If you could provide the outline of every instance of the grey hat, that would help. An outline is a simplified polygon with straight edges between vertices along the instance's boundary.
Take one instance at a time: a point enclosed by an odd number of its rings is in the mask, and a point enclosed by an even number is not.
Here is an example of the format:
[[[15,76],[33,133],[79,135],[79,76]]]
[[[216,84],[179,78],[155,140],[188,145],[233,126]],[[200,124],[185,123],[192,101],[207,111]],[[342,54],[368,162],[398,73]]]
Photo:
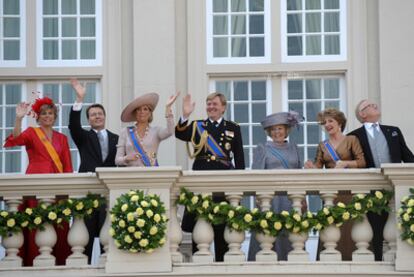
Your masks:
[[[298,125],[303,119],[297,112],[291,111],[289,112],[281,112],[272,114],[267,116],[261,123],[262,127],[265,129],[272,126],[277,125],[286,125],[289,127],[294,127]]]

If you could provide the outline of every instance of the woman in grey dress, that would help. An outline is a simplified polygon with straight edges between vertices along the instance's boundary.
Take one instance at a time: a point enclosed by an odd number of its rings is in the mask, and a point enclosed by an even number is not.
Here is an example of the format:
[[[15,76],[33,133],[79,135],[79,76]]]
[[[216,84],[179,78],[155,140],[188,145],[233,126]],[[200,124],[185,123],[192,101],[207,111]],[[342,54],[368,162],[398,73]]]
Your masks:
[[[253,154],[253,162],[252,169],[297,169],[302,167],[297,145],[286,140],[291,128],[297,126],[302,119],[297,112],[280,112],[267,116],[261,123],[267,134],[273,140],[258,145]],[[288,238],[287,232],[282,231],[279,235],[273,248],[276,252],[278,256],[278,260],[287,260],[287,254],[292,248]],[[284,210],[289,211],[293,208],[287,196],[275,196],[272,202],[272,211],[279,213]],[[260,249],[260,246],[254,235],[256,234],[252,233],[249,249],[248,260],[255,260],[255,256]]]

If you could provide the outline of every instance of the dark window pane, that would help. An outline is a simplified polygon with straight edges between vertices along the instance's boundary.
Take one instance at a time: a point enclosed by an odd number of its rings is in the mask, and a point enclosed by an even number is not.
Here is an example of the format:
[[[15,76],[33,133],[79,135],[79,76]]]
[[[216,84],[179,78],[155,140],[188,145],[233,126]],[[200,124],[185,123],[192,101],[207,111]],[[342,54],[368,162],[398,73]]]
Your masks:
[[[288,14],[287,17],[287,32],[290,33],[302,33],[302,15],[300,14]]]
[[[21,171],[21,152],[6,152],[5,155],[5,172],[8,173],[16,173]]]
[[[76,23],[77,19],[75,18],[63,18],[62,21],[62,36],[65,37],[76,37],[77,33],[76,29]]]
[[[46,15],[54,14],[58,14],[58,0],[43,0],[43,14]]]
[[[80,13],[83,14],[95,14],[95,0],[80,0]]]
[[[320,0],[307,0],[305,1],[306,5],[306,9],[308,10],[317,9],[321,9],[321,4]]]
[[[264,15],[250,15],[249,28],[249,33],[252,34],[264,34]]]
[[[264,103],[253,103],[252,106],[252,122],[255,122],[260,123],[266,116],[266,104]]]
[[[81,18],[80,24],[81,30],[81,36],[84,37],[94,37],[95,35],[95,18]]]
[[[297,36],[293,37],[288,37],[288,55],[291,56],[298,56],[302,55],[302,37],[300,36]]]
[[[4,42],[4,60],[19,60],[20,58],[20,41],[17,41],[7,40],[5,41]]]
[[[289,141],[290,141],[297,144],[303,144],[304,142],[304,126],[302,125],[301,124],[299,128],[291,128],[289,135]]]
[[[249,39],[250,43],[250,57],[261,57],[265,56],[264,42],[264,38],[262,37],[255,37]]]
[[[59,103],[60,102],[59,95],[59,85],[57,84],[43,84],[43,96],[46,96],[52,99],[55,103]]]
[[[320,55],[321,53],[321,36],[317,35],[319,36],[306,36],[306,55]]]
[[[336,55],[340,54],[340,42],[339,35],[329,35],[325,36],[325,54],[328,55]]]
[[[306,80],[306,98],[309,99],[321,99],[321,80],[319,79],[315,79],[313,80]]]
[[[230,82],[228,81],[216,81],[215,88],[216,91],[219,92],[223,93],[228,101],[231,100],[230,95],[231,95]]]
[[[246,81],[235,81],[234,84],[234,99],[235,101],[240,100],[248,100],[248,82]]]
[[[227,12],[228,9],[227,0],[213,0],[213,12]]]
[[[20,35],[20,19],[18,18],[4,18],[3,21],[3,36],[6,37],[19,37]]]
[[[232,49],[231,47],[232,53],[232,57],[246,57],[246,39],[244,38],[232,38]]]
[[[246,16],[242,15],[237,15],[235,16],[231,16],[231,33],[234,34],[246,34]]]
[[[334,98],[339,98],[339,79],[325,79],[324,82],[325,98],[329,99]]]
[[[316,146],[309,146],[307,147],[308,159],[313,161],[314,160],[315,160],[317,148]]]
[[[58,35],[58,19],[56,18],[44,18],[43,21],[43,37],[57,37]]]
[[[61,11],[62,9],[62,14],[76,14],[76,0],[64,0],[66,1],[61,1],[61,6],[62,4]]]
[[[252,100],[266,100],[266,81],[253,81],[251,82]]]
[[[250,167],[250,153],[249,148],[245,147],[244,147],[243,151],[244,155],[244,159],[246,168]]]
[[[249,10],[252,11],[264,11],[264,0],[249,0]]]
[[[256,145],[261,143],[265,143],[267,139],[267,136],[265,132],[261,126],[254,126],[252,127],[253,131],[253,144]]]
[[[20,13],[20,5],[19,7],[20,1],[16,0],[3,0],[3,14],[6,15],[19,15]]]
[[[340,104],[339,101],[326,101],[325,104],[325,108],[334,108],[339,110],[340,105],[338,104]]]
[[[6,98],[6,104],[11,104],[13,105],[18,103],[21,102],[21,85],[19,84],[6,84],[4,88],[5,88]]]
[[[95,40],[82,40],[81,43],[81,55],[81,59],[95,59]]]
[[[288,98],[289,100],[294,99],[303,99],[303,85],[302,80],[289,80],[288,83]]]
[[[228,34],[228,28],[227,24],[228,20],[227,21],[227,16],[223,16],[219,15],[221,16],[214,16],[213,19],[213,34],[216,35],[224,35]]]
[[[306,103],[307,112],[306,113],[306,120],[309,122],[316,122],[317,120],[317,115],[321,110],[321,103],[319,102],[310,102]]]
[[[305,17],[306,19],[306,32],[311,33],[317,32],[321,32],[321,13],[307,13]],[[326,23],[325,24],[326,26]]]
[[[214,38],[213,41],[213,56],[216,57],[227,57],[228,55],[228,39],[226,38]]]
[[[295,111],[299,113],[301,115],[303,115],[303,104],[301,103],[289,103],[289,105],[288,109],[291,111]]]
[[[242,136],[242,140],[243,144],[250,144],[249,137],[249,127],[245,125],[243,126],[244,125],[240,126]]]
[[[58,41],[56,40],[48,40],[43,42],[43,58],[46,60],[54,60],[58,59]]]
[[[77,58],[77,45],[76,40],[66,40],[62,41],[62,59],[67,60],[72,60]]]
[[[239,123],[247,123],[249,122],[248,118],[249,118],[248,104],[234,104],[234,121],[238,122]]]
[[[339,20],[340,16],[339,17],[339,12],[332,12],[328,13],[325,13],[324,26],[325,33],[326,32],[339,32],[340,30],[340,24]]]
[[[316,124],[310,124],[308,125],[307,126],[307,143],[310,144],[317,144],[322,140],[321,131],[320,125]]]
[[[302,0],[287,0],[287,10],[301,10],[302,8]]]
[[[327,9],[339,9],[339,0],[325,0],[325,4],[324,8]]]
[[[246,11],[246,1],[244,0],[231,0],[231,11],[234,12],[241,12]]]

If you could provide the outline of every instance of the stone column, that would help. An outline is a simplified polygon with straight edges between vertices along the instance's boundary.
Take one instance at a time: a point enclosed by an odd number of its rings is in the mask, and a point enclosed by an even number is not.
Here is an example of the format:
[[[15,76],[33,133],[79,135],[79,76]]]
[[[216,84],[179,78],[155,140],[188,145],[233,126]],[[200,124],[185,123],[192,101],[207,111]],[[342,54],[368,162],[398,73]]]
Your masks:
[[[273,245],[276,240],[276,238],[272,236],[260,233],[257,233],[256,236],[257,241],[260,243],[261,250],[256,254],[256,261],[268,261],[277,262],[277,253],[272,249]],[[256,193],[260,208],[261,211],[269,211],[271,208],[271,202],[274,196],[274,192],[258,192]]]
[[[243,251],[241,251],[241,245],[245,238],[245,232],[243,231],[241,232],[233,230],[226,226],[224,234],[224,237],[229,246],[229,250],[224,256],[224,262],[231,261],[245,261],[246,259],[245,255]],[[243,196],[242,192],[238,193],[226,193],[226,197],[229,202],[231,206],[236,207],[238,206]]]
[[[384,261],[394,262],[395,260],[396,251],[397,243],[397,228],[396,230],[397,222],[396,218],[395,201],[395,197],[392,197],[389,204],[390,208],[390,212],[386,223],[384,227],[383,235],[385,240],[388,242],[388,248],[386,252],[384,253],[383,258],[384,256]]]
[[[341,234],[340,230],[335,224],[331,224],[320,232],[320,238],[324,245],[325,250],[321,251],[320,256],[320,261],[341,261],[342,259],[341,253],[336,249],[337,243],[340,239]],[[324,207],[329,208],[334,206],[333,202],[337,195],[336,193],[322,193],[321,196],[324,201]]]
[[[182,231],[177,216],[177,206],[175,205],[176,199],[177,201],[178,196],[177,192],[172,191],[170,198],[171,203],[170,212],[169,224],[170,230],[169,234],[170,246],[171,258],[173,263],[176,262],[178,263],[183,262],[183,256],[178,250],[183,237]]]
[[[289,233],[289,239],[292,243],[293,250],[289,252],[288,257],[288,261],[309,261],[309,253],[304,249],[306,241],[308,237],[308,233],[299,233],[301,234]],[[305,194],[300,193],[296,192],[288,192],[288,195],[292,202],[293,208],[300,214],[302,214],[301,208],[302,206],[302,202],[305,198]]]

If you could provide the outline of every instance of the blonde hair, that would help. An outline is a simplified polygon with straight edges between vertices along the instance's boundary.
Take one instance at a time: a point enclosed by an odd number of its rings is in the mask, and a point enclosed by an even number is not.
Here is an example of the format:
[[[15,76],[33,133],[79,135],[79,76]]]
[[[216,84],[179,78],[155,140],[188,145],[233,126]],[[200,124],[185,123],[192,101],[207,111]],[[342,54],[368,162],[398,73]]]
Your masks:
[[[39,113],[37,117],[36,122],[40,121],[39,120],[39,117],[42,112],[51,109],[49,110],[53,110],[54,116],[54,120],[55,122],[58,116],[58,109],[56,105],[54,104],[48,105],[50,104],[45,104],[41,106],[39,110]]]
[[[206,99],[206,102],[211,100],[215,98],[215,97],[219,97],[220,101],[223,106],[226,106],[227,105],[227,101],[225,96],[223,96],[225,95],[219,92],[214,92],[210,94],[209,94]]]
[[[151,106],[149,105],[144,105],[137,107],[135,110],[135,115],[136,113],[137,112],[139,108],[143,107],[147,107],[148,108],[150,112],[150,116],[148,120],[148,123],[151,123],[153,120],[153,110]]]

